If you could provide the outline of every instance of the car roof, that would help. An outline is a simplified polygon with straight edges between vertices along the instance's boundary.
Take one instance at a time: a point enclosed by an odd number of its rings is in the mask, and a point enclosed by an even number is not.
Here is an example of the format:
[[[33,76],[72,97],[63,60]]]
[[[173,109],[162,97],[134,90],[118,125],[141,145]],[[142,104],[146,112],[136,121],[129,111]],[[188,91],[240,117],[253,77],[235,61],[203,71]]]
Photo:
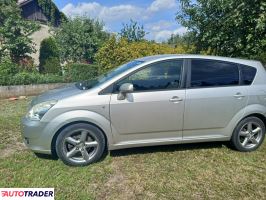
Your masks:
[[[159,55],[149,56],[141,58],[135,59],[137,60],[145,62],[155,61],[158,60],[162,60],[178,58],[190,58],[207,59],[218,60],[232,62],[237,63],[250,65],[255,66],[257,66],[258,62],[259,61],[251,60],[236,58],[225,57],[217,56],[202,55],[192,54],[162,54],[164,55]]]

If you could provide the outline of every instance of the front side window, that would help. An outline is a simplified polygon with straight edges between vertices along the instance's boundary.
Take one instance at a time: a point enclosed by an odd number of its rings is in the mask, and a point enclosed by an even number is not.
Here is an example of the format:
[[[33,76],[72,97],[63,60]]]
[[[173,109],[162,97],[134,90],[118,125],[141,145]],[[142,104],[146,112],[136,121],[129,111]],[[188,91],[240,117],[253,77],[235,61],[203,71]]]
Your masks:
[[[85,90],[90,89],[106,82],[126,71],[134,67],[143,63],[145,61],[134,60],[132,61],[122,65],[121,66],[116,68],[111,71],[100,76],[93,80],[90,80],[78,82],[75,84],[77,88],[78,88],[81,90]]]
[[[170,60],[168,61],[163,61],[152,64],[147,67],[138,71],[137,72],[130,75],[121,81],[118,82],[115,87],[115,90],[118,91],[120,86],[124,83],[132,83],[134,87],[134,91],[142,91],[161,90],[165,90],[176,89],[180,86],[181,74],[183,64],[183,60]]]
[[[238,85],[239,83],[239,72],[237,64],[226,62],[213,60],[193,59],[191,63],[191,83],[190,87],[192,88],[201,87],[212,87],[231,86]]]

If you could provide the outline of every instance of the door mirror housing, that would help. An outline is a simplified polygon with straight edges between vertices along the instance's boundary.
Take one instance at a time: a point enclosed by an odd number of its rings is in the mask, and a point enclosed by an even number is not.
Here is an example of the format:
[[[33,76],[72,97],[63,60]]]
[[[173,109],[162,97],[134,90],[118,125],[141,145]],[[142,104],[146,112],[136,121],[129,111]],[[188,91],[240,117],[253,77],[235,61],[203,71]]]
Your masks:
[[[119,88],[119,92],[123,93],[127,94],[125,93],[129,93],[133,92],[133,84],[129,83],[126,83],[122,84]]]
[[[117,98],[119,100],[124,100],[126,97],[127,93],[129,93],[133,92],[134,89],[133,84],[129,83],[126,83],[122,84],[119,88],[119,92]]]

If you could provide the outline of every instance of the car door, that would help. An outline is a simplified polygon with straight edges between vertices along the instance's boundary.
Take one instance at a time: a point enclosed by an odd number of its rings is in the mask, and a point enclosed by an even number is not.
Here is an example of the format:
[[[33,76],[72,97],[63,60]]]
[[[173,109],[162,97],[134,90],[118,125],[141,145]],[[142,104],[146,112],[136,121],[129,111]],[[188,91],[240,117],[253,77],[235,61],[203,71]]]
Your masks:
[[[189,74],[186,95],[186,102],[184,116],[184,126],[183,139],[189,139],[197,137],[201,138],[210,137],[225,137],[231,133],[226,132],[225,128],[236,114],[243,115],[244,113],[244,108],[247,103],[248,97],[248,91],[246,86],[240,86],[240,72],[238,64],[216,60],[196,59],[192,59],[189,66]]]
[[[185,90],[181,88],[183,68],[183,59],[171,60],[157,62],[144,67],[137,71],[125,77],[116,83],[114,85],[114,92],[111,96],[110,107],[110,115],[113,133],[116,142],[139,140],[148,140],[172,138],[178,139],[182,139],[183,118],[185,94]],[[129,83],[133,84],[134,90],[132,93],[127,94],[125,100],[118,100],[119,87],[124,83]]]

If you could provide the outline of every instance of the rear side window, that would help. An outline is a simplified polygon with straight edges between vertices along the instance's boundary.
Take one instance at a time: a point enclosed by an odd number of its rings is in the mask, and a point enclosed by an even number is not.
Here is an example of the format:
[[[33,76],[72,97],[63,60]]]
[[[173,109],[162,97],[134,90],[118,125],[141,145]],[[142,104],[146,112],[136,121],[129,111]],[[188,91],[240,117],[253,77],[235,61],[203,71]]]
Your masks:
[[[240,65],[242,74],[241,78],[242,76],[242,79],[241,84],[244,85],[250,85],[253,81],[256,74],[256,70],[257,72],[256,68],[244,65]]]
[[[239,70],[237,64],[227,62],[212,60],[197,59],[193,59],[191,63],[191,88],[202,87],[212,87],[231,86],[238,85],[239,83]]]

